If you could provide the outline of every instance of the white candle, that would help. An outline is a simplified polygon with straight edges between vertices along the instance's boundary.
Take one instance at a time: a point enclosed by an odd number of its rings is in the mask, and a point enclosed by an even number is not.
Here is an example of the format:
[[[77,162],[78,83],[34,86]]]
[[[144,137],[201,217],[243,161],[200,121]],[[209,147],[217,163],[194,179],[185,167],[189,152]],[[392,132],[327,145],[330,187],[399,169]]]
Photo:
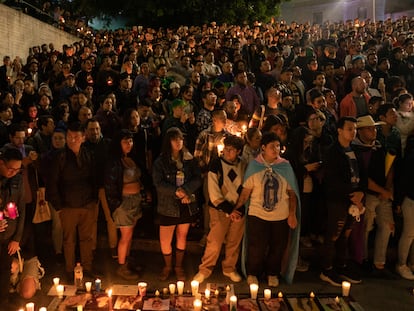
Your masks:
[[[142,297],[146,296],[147,284],[146,282],[140,282],[139,281],[138,286],[139,295]]]
[[[271,289],[265,289],[264,292],[264,299],[269,300],[267,299],[271,299]]]
[[[194,296],[198,293],[199,283],[198,281],[194,280],[191,282],[192,296]]]
[[[194,311],[201,311],[202,305],[202,304],[201,300],[197,299],[195,299],[193,304],[194,308]]]
[[[251,284],[250,285],[250,291],[251,299],[257,299],[258,287],[259,287],[258,284],[253,283]]]
[[[315,296],[314,292],[310,292],[310,298],[313,298],[311,299],[315,298]]]
[[[205,298],[208,299],[210,298],[210,295],[211,293],[209,289],[206,289],[205,292]]]
[[[26,305],[26,311],[34,311],[34,303],[32,302],[28,303]]]
[[[109,310],[112,310],[112,289],[109,289],[108,292],[108,304]]]
[[[183,295],[184,287],[184,282],[182,281],[178,281],[177,283],[177,287],[178,295]]]
[[[176,284],[172,283],[170,284],[169,285],[169,291],[171,295],[174,295],[175,293],[176,288]]]
[[[39,308],[39,311],[47,311],[47,308],[46,307],[43,307]]]
[[[237,297],[234,295],[230,297],[230,304],[229,311],[237,311]]]
[[[97,292],[99,293],[101,289],[101,281],[100,279],[96,279],[95,282],[95,288],[96,292]]]
[[[87,292],[90,292],[91,290],[92,282],[85,282],[85,287]]]
[[[53,283],[55,287],[60,284],[60,278],[59,277],[55,277],[54,279],[53,277]]]
[[[62,285],[57,285],[56,288],[57,294],[59,298],[63,298],[64,290],[64,286]]]
[[[78,305],[77,307],[77,311],[83,311],[83,306],[82,305]]]
[[[343,281],[342,284],[342,295],[345,297],[349,296],[351,285],[351,283],[346,281]]]

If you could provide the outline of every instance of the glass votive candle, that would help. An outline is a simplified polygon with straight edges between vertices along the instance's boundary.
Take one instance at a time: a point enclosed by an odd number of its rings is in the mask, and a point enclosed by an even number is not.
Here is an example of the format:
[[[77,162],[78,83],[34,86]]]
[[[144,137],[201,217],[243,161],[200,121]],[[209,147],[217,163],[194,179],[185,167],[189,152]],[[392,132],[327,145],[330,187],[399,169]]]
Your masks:
[[[230,297],[229,311],[237,311],[237,297],[234,295]]]
[[[196,296],[196,295],[198,292],[199,286],[199,282],[195,280],[194,279],[191,283],[192,296]]]
[[[205,298],[208,299],[210,298],[210,295],[211,293],[209,289],[206,289],[205,292]]]
[[[96,279],[95,282],[95,290],[98,294],[100,292],[101,288],[101,281],[100,279]]]
[[[53,283],[55,287],[60,284],[60,278],[59,277],[55,277],[54,279],[53,277]]]
[[[77,311],[83,311],[83,306],[81,305],[77,305]]]
[[[201,300],[197,299],[195,299],[193,304],[194,308],[194,311],[201,311],[202,307],[202,304]]]
[[[175,293],[176,288],[176,284],[172,283],[170,284],[169,285],[169,291],[171,295],[174,295]]]
[[[63,298],[64,290],[64,286],[62,285],[57,285],[56,288],[57,294],[59,298]]]
[[[271,289],[265,289],[264,292],[264,299],[268,300],[271,299]]]
[[[32,302],[28,303],[26,305],[26,311],[34,311],[34,303]]]
[[[182,281],[178,281],[177,283],[177,287],[178,295],[183,295],[184,289],[184,282]]]
[[[250,285],[250,293],[251,299],[257,299],[258,287],[259,287],[258,284],[253,283],[251,284]]]
[[[347,281],[343,281],[342,284],[342,296],[347,297],[349,296],[351,285],[351,283]]]
[[[47,308],[46,307],[43,307],[39,308],[39,311],[47,311]]]
[[[146,282],[139,282],[138,285],[138,292],[141,297],[142,297],[146,296],[147,284]]]
[[[92,282],[85,282],[85,288],[87,292],[91,292]]]

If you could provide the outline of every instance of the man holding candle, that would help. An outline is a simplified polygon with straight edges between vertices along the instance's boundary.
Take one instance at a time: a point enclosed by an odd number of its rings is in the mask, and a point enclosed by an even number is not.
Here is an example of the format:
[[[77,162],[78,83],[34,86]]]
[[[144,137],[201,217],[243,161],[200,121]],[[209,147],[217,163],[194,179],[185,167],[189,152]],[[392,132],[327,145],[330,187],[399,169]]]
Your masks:
[[[23,234],[25,214],[25,200],[23,183],[23,179],[21,174],[22,156],[19,150],[15,149],[9,149],[0,154],[0,219],[0,300],[7,303],[9,289],[10,273],[12,257],[20,248],[20,242]]]

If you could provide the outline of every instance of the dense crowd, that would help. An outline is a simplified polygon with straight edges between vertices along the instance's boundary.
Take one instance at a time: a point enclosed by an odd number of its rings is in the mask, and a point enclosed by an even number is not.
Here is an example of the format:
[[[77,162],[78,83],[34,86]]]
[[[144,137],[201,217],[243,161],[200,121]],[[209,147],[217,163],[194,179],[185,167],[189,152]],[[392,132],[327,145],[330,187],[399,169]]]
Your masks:
[[[0,147],[1,202],[0,233],[0,261],[9,262],[16,251],[34,238],[32,220],[37,205],[47,200],[51,211],[51,237],[57,258],[64,260],[66,271],[71,274],[75,265],[75,247],[78,239],[81,262],[87,275],[93,275],[93,251],[96,247],[98,210],[102,207],[107,224],[109,249],[119,265],[117,275],[135,281],[138,275],[128,260],[135,225],[142,216],[142,204],[153,206],[165,264],[159,278],[165,281],[174,271],[179,281],[186,278],[184,264],[187,234],[192,223],[202,223],[204,235],[200,242],[205,248],[198,273],[193,278],[201,282],[210,276],[224,244],[223,274],[236,283],[242,280],[237,264],[240,256],[241,268],[249,283],[257,283],[264,274],[269,286],[278,286],[280,276],[292,283],[294,271],[307,271],[308,263],[298,256],[299,244],[320,249],[321,279],[338,287],[344,279],[355,283],[362,282],[356,267],[363,268],[375,277],[390,278],[397,276],[387,268],[387,249],[391,233],[400,232],[396,272],[404,278],[414,280],[414,252],[410,249],[414,237],[413,190],[409,187],[414,168],[414,115],[412,111],[414,86],[414,19],[405,18],[375,22],[358,20],[320,25],[275,22],[240,26],[213,23],[201,26],[155,29],[139,27],[98,32],[92,37],[55,49],[53,43],[33,47],[27,59],[5,56],[0,71]],[[7,265],[2,265],[0,291],[8,288]],[[16,203],[20,217],[13,217],[6,206],[7,201]],[[396,228],[394,217],[402,214],[403,228]],[[36,256],[36,248],[26,246],[29,256]]]

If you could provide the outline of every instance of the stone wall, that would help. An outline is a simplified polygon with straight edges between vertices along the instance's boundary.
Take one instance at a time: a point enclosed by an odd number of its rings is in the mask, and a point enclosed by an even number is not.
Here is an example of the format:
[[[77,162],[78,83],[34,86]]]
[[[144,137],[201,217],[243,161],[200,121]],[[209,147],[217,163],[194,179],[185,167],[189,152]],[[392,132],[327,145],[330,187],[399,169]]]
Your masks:
[[[23,60],[24,64],[29,53],[29,48],[37,45],[53,43],[56,50],[62,51],[62,44],[71,44],[81,39],[69,34],[41,21],[31,17],[19,11],[4,5],[0,4],[0,63],[2,66],[2,60],[3,56],[8,55],[13,58],[16,56],[20,56]]]

